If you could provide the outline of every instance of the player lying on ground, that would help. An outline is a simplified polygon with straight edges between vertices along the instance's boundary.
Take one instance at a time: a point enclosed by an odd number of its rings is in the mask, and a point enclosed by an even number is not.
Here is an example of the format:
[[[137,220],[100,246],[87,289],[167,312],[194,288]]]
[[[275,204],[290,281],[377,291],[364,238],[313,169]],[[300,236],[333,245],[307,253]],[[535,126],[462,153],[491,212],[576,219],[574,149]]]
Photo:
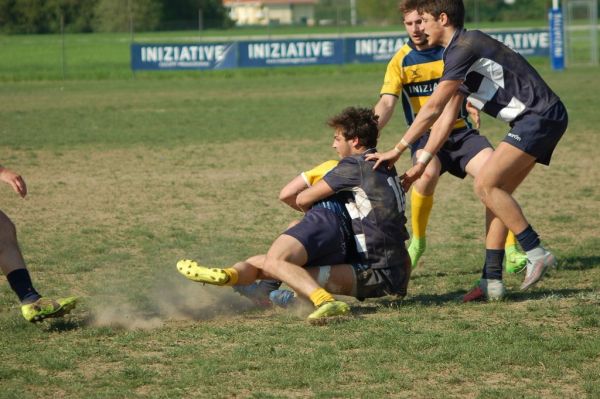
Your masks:
[[[56,299],[44,298],[35,290],[18,244],[15,225],[5,213],[0,210],[0,269],[7,279],[10,286],[21,302],[21,311],[24,318],[31,322],[37,322],[47,318],[60,317],[68,313],[75,307],[77,298],[73,297]],[[10,185],[17,194],[24,198],[27,194],[27,188],[24,179],[15,172],[0,166],[0,180]]]
[[[218,285],[248,285],[259,279],[272,279],[282,281],[303,297],[310,299],[317,309],[307,317],[311,321],[318,321],[328,317],[343,315],[350,310],[346,303],[335,300],[332,294],[353,296],[358,298],[379,297],[387,295],[405,295],[410,275],[410,263],[404,243],[408,236],[405,226],[404,197],[395,169],[384,166],[374,169],[373,162],[365,162],[365,155],[375,152],[378,135],[377,118],[371,109],[347,108],[340,114],[330,119],[328,123],[335,131],[333,146],[342,160],[315,185],[299,193],[296,199],[296,206],[307,213],[300,222],[287,230],[274,241],[266,255],[257,255],[226,269],[204,267],[191,260],[178,261],[178,271],[191,280]]]
[[[374,154],[371,159],[378,159],[376,166],[381,162],[395,162],[410,143],[415,142],[428,128],[432,127],[430,137],[416,164],[406,173],[403,182],[405,188],[422,175],[432,157],[445,142],[454,124],[456,115],[465,97],[479,109],[510,124],[511,130],[481,169],[474,183],[475,192],[486,207],[489,223],[486,238],[486,255],[481,282],[465,297],[498,299],[503,297],[505,292],[502,277],[503,244],[508,229],[517,233],[517,240],[528,256],[527,271],[521,289],[526,290],[538,282],[549,268],[556,264],[556,258],[541,245],[539,237],[528,222],[512,194],[537,163],[549,164],[553,151],[567,128],[568,120],[567,111],[559,98],[524,58],[498,41],[479,31],[464,30],[464,5],[462,0],[425,0],[418,3],[429,45],[444,45],[444,73],[428,102],[423,106],[412,124],[395,148],[382,154]]]
[[[375,107],[375,113],[380,116],[379,125],[380,131],[391,118],[400,96],[407,125],[411,125],[415,117],[430,96],[442,75],[443,69],[443,47],[428,44],[423,28],[422,16],[417,12],[417,0],[404,0],[400,5],[404,26],[409,38],[408,42],[400,48],[388,64],[379,100]],[[469,108],[466,101],[461,107],[449,138],[429,163],[425,171],[413,185],[410,198],[412,231],[411,243],[408,249],[413,269],[417,266],[419,259],[426,250],[426,230],[433,204],[435,189],[440,176],[446,172],[462,179],[467,175],[475,177],[483,165],[492,154],[493,148],[487,139],[479,134],[479,115],[477,109]],[[518,249],[513,232],[509,232],[505,243],[506,259],[505,269],[510,273],[519,272],[526,266],[526,256]],[[411,145],[411,152],[415,163],[426,143],[430,134],[426,133]],[[468,114],[474,119],[476,128],[473,130]]]

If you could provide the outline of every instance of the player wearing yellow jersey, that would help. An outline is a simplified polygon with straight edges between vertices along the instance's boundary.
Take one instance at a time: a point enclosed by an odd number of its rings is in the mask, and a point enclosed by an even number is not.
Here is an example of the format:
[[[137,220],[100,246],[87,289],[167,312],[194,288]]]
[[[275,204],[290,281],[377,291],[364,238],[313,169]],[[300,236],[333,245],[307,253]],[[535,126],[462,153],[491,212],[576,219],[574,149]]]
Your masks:
[[[444,66],[442,58],[444,48],[437,46],[430,46],[424,33],[421,16],[416,10],[416,2],[412,0],[404,0],[400,7],[409,40],[395,55],[389,63],[386,72],[378,103],[374,107],[375,113],[380,116],[379,123],[380,130],[386,125],[392,117],[396,104],[400,99],[407,123],[411,125],[417,114],[433,92],[443,72]],[[463,179],[467,174],[475,178],[483,165],[492,155],[493,149],[489,141],[473,128],[468,118],[467,103],[463,103],[455,121],[452,133],[443,147],[429,163],[425,172],[415,183],[411,193],[412,235],[409,251],[413,268],[417,266],[419,260],[426,248],[426,230],[433,203],[433,197],[440,175],[446,172]],[[506,251],[506,269],[510,272],[521,271],[525,265],[526,258],[518,249],[514,235],[509,232],[504,248],[494,248],[493,254],[486,258],[486,262],[501,265]],[[426,133],[417,141],[410,146],[414,163],[419,158],[430,134]],[[497,276],[486,274],[485,269],[481,279],[496,280]],[[479,124],[478,113],[474,110],[471,114],[477,128]],[[498,287],[498,292],[503,291],[502,287]]]

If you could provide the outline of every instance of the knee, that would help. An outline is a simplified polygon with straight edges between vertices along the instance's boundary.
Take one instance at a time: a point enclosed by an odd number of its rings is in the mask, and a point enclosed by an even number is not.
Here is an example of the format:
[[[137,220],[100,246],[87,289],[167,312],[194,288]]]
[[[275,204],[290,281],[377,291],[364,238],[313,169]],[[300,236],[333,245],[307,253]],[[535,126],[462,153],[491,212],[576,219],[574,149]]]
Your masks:
[[[262,263],[262,271],[270,275],[273,275],[273,272],[276,270],[278,261],[279,260],[274,257],[270,256],[265,256]]]
[[[478,197],[481,201],[483,203],[487,205],[488,198],[491,191],[493,187],[486,180],[481,178],[478,175],[474,180],[474,192]]]

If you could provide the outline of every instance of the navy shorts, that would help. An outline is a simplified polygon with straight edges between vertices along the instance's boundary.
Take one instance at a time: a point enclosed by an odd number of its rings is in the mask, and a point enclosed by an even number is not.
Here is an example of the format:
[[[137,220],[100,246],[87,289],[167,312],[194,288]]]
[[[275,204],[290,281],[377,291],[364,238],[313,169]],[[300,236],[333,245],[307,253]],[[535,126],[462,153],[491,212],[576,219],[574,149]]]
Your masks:
[[[487,138],[480,135],[478,130],[467,128],[454,130],[436,156],[440,159],[441,167],[440,175],[446,172],[446,171],[455,176],[463,179],[467,174],[465,169],[470,160],[476,156],[481,151],[487,148],[493,148]],[[429,131],[417,141],[410,146],[414,161],[417,150],[424,148],[429,138]]]
[[[285,231],[284,234],[294,237],[304,246],[308,256],[306,266],[316,266],[345,264],[350,263],[350,259],[355,260],[351,239],[345,232],[342,226],[343,222],[338,215],[328,209],[322,208],[311,208],[299,223]]]
[[[549,165],[554,149],[566,130],[568,123],[568,115],[566,109],[561,101],[559,101],[544,111],[541,115],[528,113],[520,117],[511,123],[511,130],[504,139],[503,141],[508,143],[535,157],[537,162],[545,165]]]

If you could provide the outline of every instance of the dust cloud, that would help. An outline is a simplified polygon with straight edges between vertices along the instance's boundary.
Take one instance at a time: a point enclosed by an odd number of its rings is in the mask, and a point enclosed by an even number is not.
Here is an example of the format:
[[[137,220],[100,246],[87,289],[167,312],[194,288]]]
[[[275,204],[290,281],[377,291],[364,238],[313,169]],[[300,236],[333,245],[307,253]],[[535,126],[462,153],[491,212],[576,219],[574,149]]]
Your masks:
[[[110,292],[104,292],[93,296],[89,303],[90,313],[89,320],[91,325],[97,327],[115,327],[127,329],[152,329],[160,327],[168,320],[188,320],[193,321],[206,320],[219,316],[233,315],[257,308],[251,301],[234,292],[231,287],[218,287],[189,281],[176,276],[172,278],[167,278],[163,275],[157,276],[154,286],[150,288],[124,298],[122,293],[126,293],[132,291],[130,287],[111,288]]]

